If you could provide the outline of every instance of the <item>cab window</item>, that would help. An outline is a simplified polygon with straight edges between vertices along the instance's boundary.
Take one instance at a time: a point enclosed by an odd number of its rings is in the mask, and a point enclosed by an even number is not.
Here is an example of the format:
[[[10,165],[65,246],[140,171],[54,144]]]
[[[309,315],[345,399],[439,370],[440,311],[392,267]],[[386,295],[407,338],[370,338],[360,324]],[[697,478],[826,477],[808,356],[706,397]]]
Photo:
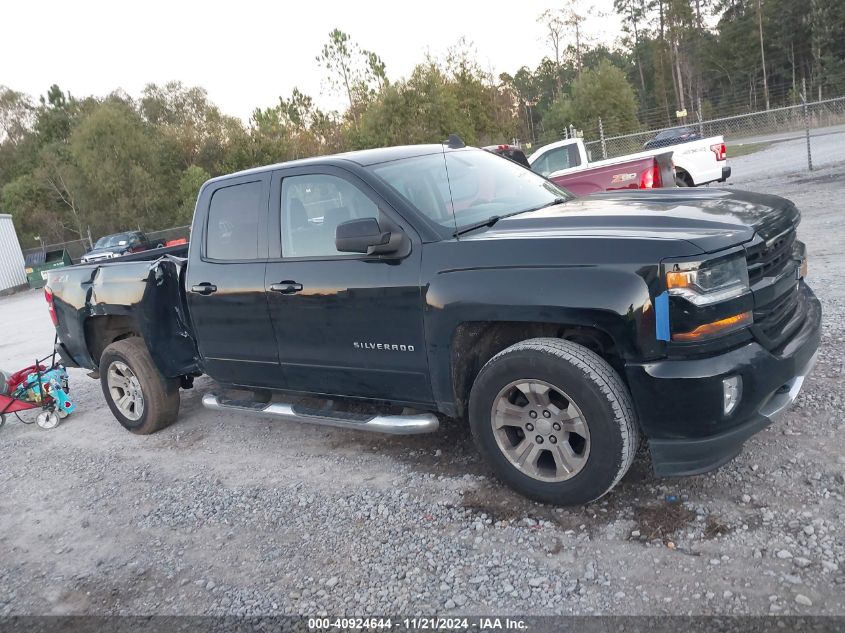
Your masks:
[[[547,176],[555,172],[579,166],[580,160],[577,145],[573,143],[569,145],[553,149],[547,152],[533,164],[532,169],[536,172],[542,175]]]
[[[262,187],[261,182],[256,181],[223,187],[214,192],[211,199],[207,223],[206,246],[206,257],[218,260],[252,260],[258,258],[258,234],[259,216]]]
[[[324,174],[285,177],[282,181],[281,196],[281,232],[283,257],[327,257],[347,256],[351,254],[337,251],[335,244],[337,226],[343,222],[354,219],[367,218],[380,219],[380,212],[377,205],[355,185],[341,177]]]

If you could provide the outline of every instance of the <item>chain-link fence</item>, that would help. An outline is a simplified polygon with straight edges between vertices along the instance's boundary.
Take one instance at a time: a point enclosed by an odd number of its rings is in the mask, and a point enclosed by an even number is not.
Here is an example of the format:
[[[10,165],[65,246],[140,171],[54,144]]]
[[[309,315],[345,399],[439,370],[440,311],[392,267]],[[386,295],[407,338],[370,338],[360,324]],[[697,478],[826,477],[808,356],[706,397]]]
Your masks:
[[[52,244],[45,244],[41,246],[25,249],[23,252],[25,260],[28,264],[43,261],[46,253],[63,250],[67,252],[73,263],[78,263],[80,257],[93,247],[88,239],[82,239],[74,240]]]
[[[700,121],[696,114],[686,118],[694,120],[683,125],[605,137],[601,132],[603,125],[598,124],[599,138],[585,139],[585,145],[592,160],[608,159],[649,149],[646,144],[657,147],[672,144],[680,137],[706,137],[722,135],[729,144],[769,143],[780,139],[780,135],[791,132],[803,132],[808,128],[812,130],[845,125],[845,97],[836,98],[745,114]]]
[[[616,121],[603,121],[599,119],[585,130],[577,131],[571,127],[541,135],[534,147],[576,136],[583,138],[590,162],[609,159],[694,139],[722,135],[727,145],[729,160],[765,150],[764,161],[774,169],[796,171],[843,160],[845,156],[841,149],[845,140],[845,97],[836,97],[742,114],[706,118],[702,116],[701,106],[689,112],[678,125],[637,130],[626,133],[607,133],[607,130],[623,130],[631,127]]]
[[[41,246],[25,249],[23,252],[26,262],[34,262],[38,260],[43,260],[45,253],[62,250],[66,250],[73,263],[78,263],[82,255],[89,251],[94,246],[87,238],[52,244],[45,244]],[[190,241],[190,226],[181,226],[146,233],[149,242],[155,247],[164,246],[171,242],[181,240]]]
[[[186,226],[176,227],[146,233],[149,240],[153,245],[165,245],[169,242],[180,240],[190,241],[190,225]]]

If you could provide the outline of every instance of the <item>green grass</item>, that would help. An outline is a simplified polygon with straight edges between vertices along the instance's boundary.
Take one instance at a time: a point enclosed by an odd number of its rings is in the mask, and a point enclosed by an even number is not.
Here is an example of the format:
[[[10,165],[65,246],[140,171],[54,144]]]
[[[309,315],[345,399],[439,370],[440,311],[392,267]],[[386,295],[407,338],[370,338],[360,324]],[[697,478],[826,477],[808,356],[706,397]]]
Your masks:
[[[734,144],[727,144],[727,153],[728,159],[750,154],[766,149],[773,143],[769,142],[760,142],[758,143],[751,143],[732,145]]]

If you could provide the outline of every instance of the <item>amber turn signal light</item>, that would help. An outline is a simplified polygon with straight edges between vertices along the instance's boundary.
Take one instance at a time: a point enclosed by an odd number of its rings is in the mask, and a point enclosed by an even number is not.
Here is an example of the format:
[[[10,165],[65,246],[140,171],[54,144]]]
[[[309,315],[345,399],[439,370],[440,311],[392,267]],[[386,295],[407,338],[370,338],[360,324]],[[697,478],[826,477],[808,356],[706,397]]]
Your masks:
[[[715,335],[723,333],[727,331],[751,324],[753,320],[752,312],[748,311],[732,316],[728,317],[709,323],[700,325],[691,331],[683,333],[674,333],[671,338],[676,341],[686,342],[695,341]]]
[[[671,271],[666,273],[666,283],[668,289],[679,288],[685,288],[692,285],[691,273],[687,271]]]

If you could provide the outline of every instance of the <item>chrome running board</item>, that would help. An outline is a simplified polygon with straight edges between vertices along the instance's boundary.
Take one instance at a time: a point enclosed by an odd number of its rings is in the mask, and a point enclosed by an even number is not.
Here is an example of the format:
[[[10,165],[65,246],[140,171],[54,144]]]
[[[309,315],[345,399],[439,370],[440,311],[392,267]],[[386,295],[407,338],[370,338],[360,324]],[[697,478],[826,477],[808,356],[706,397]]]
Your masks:
[[[282,420],[398,435],[407,435],[434,432],[439,428],[438,418],[432,413],[416,413],[404,415],[376,415],[317,409],[295,404],[274,402],[268,403],[261,403],[250,400],[225,399],[209,392],[203,396],[202,402],[205,407],[213,410],[252,414],[274,417]]]

